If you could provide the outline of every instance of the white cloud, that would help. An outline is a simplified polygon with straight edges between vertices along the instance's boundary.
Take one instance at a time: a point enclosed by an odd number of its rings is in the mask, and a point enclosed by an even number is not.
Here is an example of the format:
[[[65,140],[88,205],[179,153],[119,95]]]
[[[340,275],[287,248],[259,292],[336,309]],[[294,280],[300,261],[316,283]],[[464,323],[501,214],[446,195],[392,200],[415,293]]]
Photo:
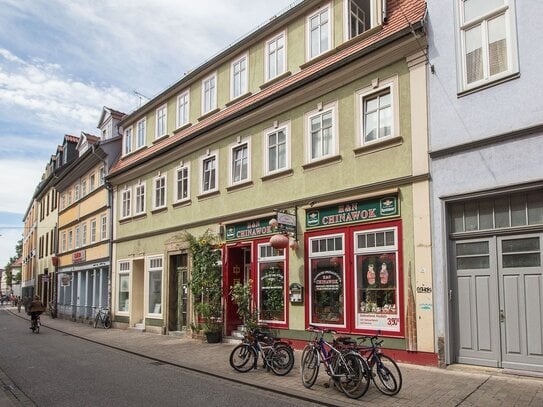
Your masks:
[[[33,124],[52,131],[59,131],[60,134],[69,133],[79,134],[81,130],[96,133],[96,125],[103,105],[111,106],[119,110],[130,109],[136,105],[136,99],[134,95],[112,86],[98,86],[92,83],[85,83],[74,79],[70,76],[63,73],[59,65],[46,63],[38,60],[27,61],[15,56],[8,50],[0,49],[0,56],[5,58],[3,62],[0,57],[0,107],[4,109],[23,110],[35,120]]]
[[[18,241],[22,239],[22,235],[23,229],[21,223],[21,228],[4,228],[0,227],[0,268],[4,268],[8,262],[10,258],[16,256],[15,248]]]
[[[40,181],[47,162],[33,159],[24,160],[18,159],[2,159],[0,162],[0,184],[3,188],[0,188],[0,212],[25,213],[30,204],[36,187]]]

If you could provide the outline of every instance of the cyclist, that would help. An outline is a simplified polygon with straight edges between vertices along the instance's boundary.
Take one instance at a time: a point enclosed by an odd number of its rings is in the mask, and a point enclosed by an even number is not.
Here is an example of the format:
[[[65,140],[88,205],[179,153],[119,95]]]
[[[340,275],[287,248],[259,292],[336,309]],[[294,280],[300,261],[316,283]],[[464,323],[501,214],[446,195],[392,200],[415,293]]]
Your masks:
[[[41,300],[39,295],[35,295],[33,300],[29,305],[27,311],[28,313],[31,317],[31,325],[30,329],[34,329],[33,328],[37,322],[38,317],[45,311],[45,306]]]

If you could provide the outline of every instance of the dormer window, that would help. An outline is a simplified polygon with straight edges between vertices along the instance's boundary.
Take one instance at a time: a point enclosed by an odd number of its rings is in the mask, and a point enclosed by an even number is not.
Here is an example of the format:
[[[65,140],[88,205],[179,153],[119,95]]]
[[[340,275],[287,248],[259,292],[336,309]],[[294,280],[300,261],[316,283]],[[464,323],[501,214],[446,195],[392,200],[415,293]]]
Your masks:
[[[346,11],[346,29],[347,39],[351,39],[374,27],[379,23],[378,12],[378,4],[377,0],[349,0],[345,2],[347,10]]]
[[[202,114],[205,114],[215,109],[217,105],[216,82],[216,74],[213,74],[202,81]]]
[[[132,143],[133,137],[133,131],[132,127],[125,129],[125,131],[123,141],[123,151],[124,155],[126,155],[132,152],[132,147],[133,141]]]
[[[247,74],[248,70],[247,63],[247,55],[244,55],[232,63],[231,68],[231,99],[234,99],[246,93],[247,91]]]
[[[332,22],[330,17],[331,11],[330,3],[320,9],[315,13],[309,16],[307,20],[307,45],[308,43],[307,55],[308,61],[330,50],[332,46],[332,27],[331,29]]]
[[[286,71],[286,36],[284,31],[266,42],[265,56],[266,64],[266,80],[270,80],[282,74]]]
[[[159,138],[166,135],[167,133],[167,105],[162,106],[156,110],[156,128],[155,139]]]

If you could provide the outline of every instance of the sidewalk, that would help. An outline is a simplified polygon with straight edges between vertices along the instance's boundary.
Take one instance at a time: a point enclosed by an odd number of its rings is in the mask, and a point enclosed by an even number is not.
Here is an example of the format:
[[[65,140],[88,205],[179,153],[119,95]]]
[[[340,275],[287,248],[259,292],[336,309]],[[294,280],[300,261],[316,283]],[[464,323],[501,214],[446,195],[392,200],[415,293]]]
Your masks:
[[[306,389],[301,382],[299,367],[301,352],[296,350],[295,368],[285,377],[276,376],[262,368],[246,373],[238,373],[231,368],[228,359],[234,344],[208,344],[198,340],[126,330],[93,328],[92,326],[60,319],[53,319],[42,315],[42,326],[53,329],[88,340],[154,359],[154,360],[183,367],[206,374],[255,386],[310,400],[322,405],[349,406],[364,404],[370,406],[459,406],[543,406],[543,378],[536,378],[504,374],[501,369],[487,369],[457,365],[446,369],[400,364],[403,377],[403,388],[397,396],[389,397],[381,394],[372,383],[366,395],[357,400],[349,399],[340,392],[328,386],[328,376],[321,370],[317,381],[312,389]],[[0,406],[5,395],[0,392]],[[20,316],[25,314],[17,314],[16,309],[13,315]]]

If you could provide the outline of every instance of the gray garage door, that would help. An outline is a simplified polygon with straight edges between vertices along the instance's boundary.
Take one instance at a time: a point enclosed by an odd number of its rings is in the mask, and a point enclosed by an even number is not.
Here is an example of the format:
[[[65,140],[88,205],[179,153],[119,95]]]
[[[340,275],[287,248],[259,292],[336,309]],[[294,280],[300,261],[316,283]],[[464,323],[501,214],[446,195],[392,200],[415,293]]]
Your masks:
[[[453,307],[456,359],[460,363],[464,363],[526,370],[543,371],[543,297],[542,256],[541,252],[542,234],[526,235],[463,240],[454,242],[455,271],[451,296]]]

